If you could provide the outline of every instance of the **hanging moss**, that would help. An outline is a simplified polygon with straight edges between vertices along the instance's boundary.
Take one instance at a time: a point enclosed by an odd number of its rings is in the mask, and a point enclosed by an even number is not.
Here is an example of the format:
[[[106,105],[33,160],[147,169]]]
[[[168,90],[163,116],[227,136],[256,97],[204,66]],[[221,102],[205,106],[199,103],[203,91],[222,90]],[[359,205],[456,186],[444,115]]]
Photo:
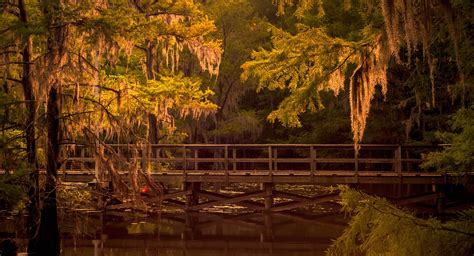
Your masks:
[[[374,9],[374,1],[341,1],[339,12],[357,13],[355,23],[361,22],[363,26],[349,36],[336,37],[334,31],[327,31],[334,25],[320,22],[314,27],[302,24],[297,24],[298,30],[296,34],[291,34],[278,28],[272,27],[272,49],[261,49],[253,53],[252,60],[242,65],[244,72],[242,78],[247,79],[250,75],[259,78],[260,87],[266,87],[270,89],[288,89],[292,94],[268,117],[272,121],[278,119],[285,125],[300,126],[299,117],[304,112],[317,110],[323,107],[318,103],[318,91],[331,88],[336,94],[344,87],[344,80],[349,82],[352,130],[356,147],[362,141],[373,98],[375,94],[377,84],[381,86],[382,93],[386,95],[388,89],[387,72],[391,58],[400,64],[410,65],[412,57],[417,50],[421,49],[425,62],[428,67],[431,86],[431,108],[436,107],[436,69],[437,61],[429,47],[438,39],[438,29],[447,28],[453,49],[460,82],[464,93],[461,97],[464,105],[466,88],[464,66],[459,50],[460,38],[467,36],[461,32],[465,23],[469,22],[469,17],[462,8],[454,8],[449,1],[380,0],[378,9]],[[303,22],[302,17],[314,17],[320,15],[321,11],[316,11],[314,6],[336,8],[325,1],[314,0],[312,1],[298,1],[295,14]],[[295,1],[273,1],[278,6],[279,14],[283,14],[286,6],[294,5]],[[401,52],[407,53],[408,61],[401,57]],[[356,66],[354,71],[352,65]]]

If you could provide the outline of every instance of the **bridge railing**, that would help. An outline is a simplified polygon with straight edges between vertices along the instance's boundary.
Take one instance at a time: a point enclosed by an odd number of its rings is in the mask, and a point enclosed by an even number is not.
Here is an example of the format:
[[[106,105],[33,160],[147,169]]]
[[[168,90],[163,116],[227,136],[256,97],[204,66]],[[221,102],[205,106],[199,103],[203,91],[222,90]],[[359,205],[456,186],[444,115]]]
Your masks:
[[[247,172],[273,174],[289,174],[293,175],[308,174],[314,175],[332,173],[355,175],[366,172],[381,172],[399,175],[403,173],[418,172],[423,171],[418,167],[422,160],[423,154],[437,150],[442,149],[443,145],[433,146],[364,144],[363,143],[357,155],[352,144],[163,144],[140,146],[125,144],[109,144],[104,155],[115,153],[126,161],[135,163],[145,170],[154,173],[190,173],[229,174]],[[94,170],[97,160],[91,148],[78,146],[68,158],[63,166],[65,171],[72,170]]]

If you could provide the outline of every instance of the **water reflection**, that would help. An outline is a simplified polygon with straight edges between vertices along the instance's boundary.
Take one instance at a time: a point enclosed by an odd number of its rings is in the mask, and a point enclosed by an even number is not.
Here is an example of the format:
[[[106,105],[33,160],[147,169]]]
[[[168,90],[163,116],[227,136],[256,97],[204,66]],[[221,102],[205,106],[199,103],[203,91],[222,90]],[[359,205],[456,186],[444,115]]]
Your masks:
[[[342,216],[331,214],[325,214],[310,217],[291,212],[285,212],[269,214],[255,213],[250,213],[231,215],[197,212],[195,213],[170,213],[164,214],[160,217],[148,217],[131,214],[105,217],[95,216],[96,220],[88,223],[93,225],[87,233],[77,234],[73,229],[66,231],[62,239],[63,255],[125,256],[166,255],[172,256],[183,255],[211,256],[224,255],[283,255],[287,256],[322,255],[333,239],[340,235],[344,226]],[[65,219],[71,221],[73,218]]]

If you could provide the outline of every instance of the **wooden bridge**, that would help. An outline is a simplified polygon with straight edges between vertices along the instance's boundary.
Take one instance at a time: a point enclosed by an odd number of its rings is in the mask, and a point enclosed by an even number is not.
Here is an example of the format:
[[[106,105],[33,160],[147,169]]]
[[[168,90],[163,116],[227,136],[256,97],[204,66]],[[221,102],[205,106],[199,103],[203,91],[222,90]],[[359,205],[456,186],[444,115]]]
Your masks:
[[[444,146],[390,145],[362,145],[357,155],[352,144],[166,144],[141,146],[122,144],[111,144],[106,146],[108,154],[113,154],[135,164],[155,180],[164,184],[183,184],[182,189],[170,192],[161,198],[167,203],[183,209],[197,211],[224,204],[238,204],[257,211],[283,211],[311,204],[326,203],[337,199],[337,193],[328,193],[311,196],[305,196],[275,189],[275,184],[298,184],[329,185],[344,184],[392,187],[397,190],[396,195],[399,204],[407,204],[425,201],[438,201],[443,197],[441,187],[448,184],[459,183],[472,183],[474,173],[440,174],[434,170],[428,171],[420,169],[419,165],[425,154],[440,149]],[[95,170],[98,165],[91,148],[77,147],[64,163],[60,178],[67,182],[92,182],[95,178]],[[236,195],[231,195],[203,190],[202,183],[232,184],[237,183],[261,183],[260,189]],[[131,207],[132,202],[110,206],[110,210]],[[274,197],[284,198],[290,201],[274,205]],[[152,204],[159,199],[144,198],[144,202]],[[126,168],[119,168],[123,175],[127,174]],[[185,201],[176,200],[185,196]],[[264,203],[258,202],[258,198],[263,199]]]
[[[152,145],[148,147],[137,147],[133,145],[121,144],[110,144],[109,147],[129,161],[134,160],[158,182],[217,182],[230,183],[239,182],[309,184],[445,184],[458,179],[459,175],[453,174],[444,174],[421,170],[419,166],[425,154],[442,148],[442,146],[384,145],[363,144],[357,156],[352,144],[178,144]],[[63,181],[80,182],[89,182],[93,180],[96,163],[91,148],[83,147],[78,147],[73,155],[69,157],[64,165],[62,176]]]

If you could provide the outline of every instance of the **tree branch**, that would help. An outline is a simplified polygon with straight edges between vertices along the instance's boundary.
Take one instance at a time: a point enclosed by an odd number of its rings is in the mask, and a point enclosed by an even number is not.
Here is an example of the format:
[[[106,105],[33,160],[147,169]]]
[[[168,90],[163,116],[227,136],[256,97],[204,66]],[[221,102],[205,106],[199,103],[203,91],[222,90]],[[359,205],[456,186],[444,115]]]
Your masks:
[[[112,88],[99,85],[95,85],[91,84],[79,83],[81,84],[67,84],[63,86],[73,86],[90,87],[94,87],[99,88],[104,90],[113,92],[117,94],[119,94],[126,90],[127,89],[120,90],[114,89]]]
[[[7,77],[0,76],[0,79],[5,79],[13,82],[22,83],[22,81],[18,79]]]
[[[456,229],[449,227],[444,224],[440,223],[440,225],[439,226],[435,226],[429,225],[425,223],[420,222],[420,221],[424,221],[416,218],[408,214],[404,215],[400,215],[393,212],[400,211],[398,208],[388,203],[385,206],[391,209],[393,211],[385,211],[377,207],[372,203],[368,202],[366,205],[383,214],[390,215],[398,218],[405,219],[409,220],[413,222],[413,224],[424,227],[433,229],[434,230],[441,230],[458,233],[463,235],[470,236],[474,236],[474,232],[468,232]],[[362,193],[360,194],[364,197],[365,194]]]
[[[0,66],[15,65],[31,64],[34,64],[34,62],[29,62],[13,61],[15,62],[0,63]]]

